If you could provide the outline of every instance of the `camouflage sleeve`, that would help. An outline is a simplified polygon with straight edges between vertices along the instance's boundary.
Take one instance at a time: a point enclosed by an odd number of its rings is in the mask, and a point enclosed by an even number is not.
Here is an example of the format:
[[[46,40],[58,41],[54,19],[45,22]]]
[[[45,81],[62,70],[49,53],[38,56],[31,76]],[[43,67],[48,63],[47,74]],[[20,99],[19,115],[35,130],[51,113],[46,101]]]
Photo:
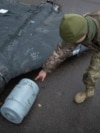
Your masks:
[[[88,12],[84,14],[83,15],[83,16],[87,16],[96,17],[100,16],[100,11],[95,11],[93,12]]]
[[[66,43],[62,41],[62,42],[59,43],[56,49],[53,53],[45,63],[43,66],[43,70],[47,72],[48,73],[52,72],[52,70],[53,70],[60,64],[68,57],[69,57],[76,46],[74,45],[76,44],[66,44]]]

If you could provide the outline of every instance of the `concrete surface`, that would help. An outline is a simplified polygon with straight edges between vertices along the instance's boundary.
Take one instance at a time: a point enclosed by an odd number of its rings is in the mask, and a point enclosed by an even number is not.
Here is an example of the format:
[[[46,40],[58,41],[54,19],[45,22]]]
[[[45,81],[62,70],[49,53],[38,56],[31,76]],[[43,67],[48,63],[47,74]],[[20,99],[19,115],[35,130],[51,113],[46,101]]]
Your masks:
[[[87,100],[85,103],[78,105],[73,102],[73,98],[76,93],[80,90],[84,88],[84,85],[82,81],[82,76],[89,63],[91,56],[92,52],[90,52],[77,56],[73,57],[67,60],[63,63],[51,74],[49,74],[44,82],[36,81],[40,88],[40,91],[36,101],[32,108],[27,116],[20,125],[16,125],[11,123],[5,119],[0,115],[0,132],[3,133],[12,133],[10,132],[19,133],[100,133],[100,98],[99,96],[100,92],[99,88],[100,84],[100,80],[97,81],[96,89],[94,97]],[[89,0],[80,0],[72,1],[64,0],[62,1],[58,0],[57,2],[62,5],[62,8],[64,12],[71,12],[85,13],[86,11],[90,11],[99,10],[100,6],[100,2],[96,0],[97,1]],[[0,95],[0,100],[1,104],[14,86],[20,79],[24,77],[28,77],[32,79],[34,79],[37,74],[38,74],[39,70],[37,70],[12,80],[10,82],[6,87],[5,91]]]

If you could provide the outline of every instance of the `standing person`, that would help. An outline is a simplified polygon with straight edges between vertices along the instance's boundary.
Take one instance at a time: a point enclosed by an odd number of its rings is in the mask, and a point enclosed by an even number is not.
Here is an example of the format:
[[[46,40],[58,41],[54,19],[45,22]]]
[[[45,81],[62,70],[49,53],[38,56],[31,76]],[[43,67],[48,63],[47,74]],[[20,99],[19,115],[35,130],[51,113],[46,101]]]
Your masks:
[[[96,11],[98,12],[94,12],[88,13],[82,16],[77,14],[65,14],[62,19],[59,28],[59,32],[62,39],[62,40],[61,44],[60,42],[56,49],[46,62],[43,64],[43,68],[39,73],[35,79],[36,80],[40,79],[43,81],[44,81],[48,73],[52,72],[57,66],[71,55],[76,46],[80,43],[88,47],[89,48],[94,50],[93,54],[91,58],[90,64],[89,64],[88,68],[83,76],[83,81],[85,85],[85,89],[81,91],[76,94],[74,99],[76,103],[80,103],[84,102],[87,98],[92,97],[94,94],[94,90],[96,82],[96,81],[100,76],[100,11]]]

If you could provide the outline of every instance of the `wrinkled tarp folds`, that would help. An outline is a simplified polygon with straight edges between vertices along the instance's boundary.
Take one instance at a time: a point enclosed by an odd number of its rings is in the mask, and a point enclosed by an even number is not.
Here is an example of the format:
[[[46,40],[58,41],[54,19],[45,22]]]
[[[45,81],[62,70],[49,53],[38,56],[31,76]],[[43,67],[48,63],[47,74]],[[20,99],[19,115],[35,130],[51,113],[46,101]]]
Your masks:
[[[44,61],[51,53],[56,46],[57,44],[58,39],[58,35],[57,26],[59,22],[59,15],[56,14],[52,9],[52,4],[48,3],[42,4],[38,7],[34,6],[28,6],[17,3],[6,3],[6,1],[1,1],[0,8],[3,9],[7,9],[9,13],[4,14],[0,13],[0,49],[0,74],[1,78],[0,82],[1,86],[1,89],[4,85],[6,83],[11,79],[16,76],[38,68],[42,65]]]

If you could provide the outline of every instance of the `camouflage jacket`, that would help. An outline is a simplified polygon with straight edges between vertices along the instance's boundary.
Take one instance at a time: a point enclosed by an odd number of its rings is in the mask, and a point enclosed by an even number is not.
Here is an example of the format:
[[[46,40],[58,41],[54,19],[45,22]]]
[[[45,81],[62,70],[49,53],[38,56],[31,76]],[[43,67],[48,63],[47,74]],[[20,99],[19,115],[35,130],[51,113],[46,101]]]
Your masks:
[[[53,70],[61,63],[70,56],[71,56],[73,51],[77,45],[78,45],[80,44],[70,43],[69,44],[63,41],[59,43],[57,47],[54,51],[53,53],[49,58],[43,65],[43,70],[47,72],[48,73],[52,72],[52,70]],[[100,29],[99,31],[100,27],[100,11],[96,11],[98,12],[93,12],[84,14],[83,16],[85,17],[89,16],[93,18],[95,22],[95,20],[96,20],[98,27],[97,33],[94,39],[91,41],[90,42],[86,41],[82,43],[84,45],[95,50],[99,50],[98,49],[100,50]]]

